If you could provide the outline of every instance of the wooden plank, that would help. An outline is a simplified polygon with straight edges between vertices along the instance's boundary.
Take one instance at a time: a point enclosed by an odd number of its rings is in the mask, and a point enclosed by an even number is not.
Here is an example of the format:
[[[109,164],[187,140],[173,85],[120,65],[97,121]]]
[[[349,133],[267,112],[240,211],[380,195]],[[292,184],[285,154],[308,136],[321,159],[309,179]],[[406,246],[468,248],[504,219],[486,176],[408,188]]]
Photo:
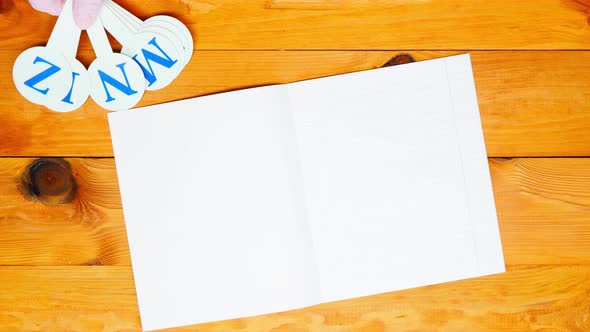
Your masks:
[[[141,331],[131,267],[93,267],[0,267],[0,325],[5,332],[31,331]]]
[[[129,265],[130,261],[117,180],[113,160],[109,159],[68,159],[77,188],[75,195],[70,202],[59,204],[48,204],[39,200],[48,197],[61,197],[63,179],[69,175],[70,171],[49,160],[39,166],[38,162],[33,175],[36,181],[22,181],[23,176],[34,159],[2,158],[0,162],[0,246],[0,265],[103,265],[124,264]],[[33,182],[32,188],[23,188],[22,182]],[[66,184],[65,187],[72,188],[73,184]]]
[[[491,276],[331,303],[294,311],[179,328],[169,331],[198,331],[202,332],[251,331],[272,332],[293,331],[352,332],[418,331],[590,331],[590,321],[584,318],[590,305],[590,265],[573,266],[512,266],[507,273]],[[130,267],[100,267],[0,267],[0,323],[4,331],[40,330],[47,331],[141,331],[132,276]]]
[[[471,53],[488,153],[492,157],[529,156],[590,156],[590,141],[586,136],[590,129],[590,51],[557,52],[484,51]],[[240,52],[210,51],[198,53],[179,79],[163,90],[147,93],[140,105],[147,105],[247,87],[289,82],[379,67],[401,53],[390,51],[365,52],[331,51],[262,51]],[[113,156],[105,110],[99,108],[91,100],[81,109],[71,113],[55,113],[28,102],[18,94],[12,84],[8,83],[0,91],[0,156]],[[10,68],[18,51],[0,51],[0,78],[5,82],[10,82]],[[442,52],[413,51],[407,53],[417,60],[436,58],[461,52]],[[85,51],[80,58],[87,64],[92,60],[93,54]]]
[[[120,0],[122,5],[143,18],[163,13],[170,14],[187,23],[195,36],[197,49],[341,49],[357,50],[380,49],[459,49],[590,49],[590,33],[588,17],[589,5],[588,0],[486,1],[421,0],[373,1],[359,0],[326,1],[310,0],[254,0],[238,2],[229,0],[221,1],[194,1]],[[20,49],[46,43],[55,19],[45,14],[33,11],[25,1],[5,0],[0,8],[0,49]],[[89,48],[89,44],[85,41],[80,47]]]
[[[561,264],[590,263],[590,159],[534,159],[521,158],[505,160],[501,159],[490,160],[490,166],[506,264],[536,264],[540,263]]]
[[[51,160],[37,168],[37,173],[43,175],[47,182],[37,182],[37,191],[48,204],[39,201],[38,195],[23,194],[18,185],[23,173],[34,160],[15,158],[0,158],[0,219],[0,265],[130,265],[130,260],[113,159],[68,159],[78,190],[69,203],[59,204],[46,197],[61,198],[65,195],[43,195],[42,193],[69,192],[65,190],[58,190],[69,172],[57,172],[50,165],[55,164]],[[506,263],[510,265],[533,264],[590,264],[590,158],[558,159],[499,159],[490,161],[490,165],[497,205]]]

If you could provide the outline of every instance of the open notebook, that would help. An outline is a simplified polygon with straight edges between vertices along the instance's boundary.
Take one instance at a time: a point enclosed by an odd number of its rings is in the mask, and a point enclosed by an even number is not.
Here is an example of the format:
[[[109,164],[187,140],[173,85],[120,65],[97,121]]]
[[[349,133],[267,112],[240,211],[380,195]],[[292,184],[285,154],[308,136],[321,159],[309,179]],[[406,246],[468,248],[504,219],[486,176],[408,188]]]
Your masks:
[[[283,311],[327,302],[496,273],[505,270],[488,166],[469,55],[445,58],[288,84],[237,91],[109,114],[109,119],[142,324],[148,330]]]

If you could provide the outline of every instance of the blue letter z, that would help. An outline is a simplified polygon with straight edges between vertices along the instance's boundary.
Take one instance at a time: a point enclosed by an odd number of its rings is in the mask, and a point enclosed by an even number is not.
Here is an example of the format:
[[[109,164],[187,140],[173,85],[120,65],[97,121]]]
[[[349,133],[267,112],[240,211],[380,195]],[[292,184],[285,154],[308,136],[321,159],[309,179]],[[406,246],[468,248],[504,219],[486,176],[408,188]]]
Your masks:
[[[61,68],[40,57],[37,56],[34,61],[33,64],[40,62],[45,63],[50,65],[50,67],[42,72],[36,75],[24,82],[25,85],[39,92],[44,95],[48,94],[49,88],[43,89],[43,90],[34,86],[53,75],[61,70]]]

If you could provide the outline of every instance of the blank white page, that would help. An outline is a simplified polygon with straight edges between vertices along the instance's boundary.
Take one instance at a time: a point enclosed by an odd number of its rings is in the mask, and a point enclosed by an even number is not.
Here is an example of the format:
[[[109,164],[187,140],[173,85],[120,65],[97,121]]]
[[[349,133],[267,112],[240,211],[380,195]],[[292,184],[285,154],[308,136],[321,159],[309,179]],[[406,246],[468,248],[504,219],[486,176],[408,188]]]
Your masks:
[[[288,310],[325,302],[501,272],[505,271],[488,167],[469,55],[464,55],[283,85],[244,90],[108,114],[143,329],[150,330]]]
[[[109,114],[109,119],[142,324],[145,331],[294,309],[318,303],[318,281],[305,213],[301,176],[296,153],[294,132],[283,85],[233,92]]]
[[[295,83],[288,86],[290,103],[293,114],[303,175],[308,215],[321,282],[322,300],[332,301],[501,272],[504,265],[489,173],[469,55],[458,56]]]

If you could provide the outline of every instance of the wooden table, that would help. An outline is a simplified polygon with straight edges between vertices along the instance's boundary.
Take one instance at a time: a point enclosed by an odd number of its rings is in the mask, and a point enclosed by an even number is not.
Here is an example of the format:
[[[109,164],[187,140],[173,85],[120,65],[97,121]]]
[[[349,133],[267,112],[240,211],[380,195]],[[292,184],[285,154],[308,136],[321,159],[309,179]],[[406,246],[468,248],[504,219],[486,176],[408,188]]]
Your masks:
[[[121,0],[122,5],[143,18],[166,12],[186,22],[196,37],[196,55],[178,80],[164,90],[146,94],[141,104],[146,105],[246,87],[293,81],[463,53],[471,52],[508,273],[317,306],[308,309],[182,328],[178,331],[327,331],[332,332],[441,331],[590,331],[590,157],[590,65],[590,0],[485,1],[433,0],[253,0],[249,1]],[[141,329],[112,151],[105,111],[89,100],[82,109],[66,114],[54,113],[25,101],[15,90],[11,77],[12,62],[23,49],[46,42],[55,18],[33,11],[24,0],[1,0],[0,11],[0,331],[137,331]],[[78,57],[87,65],[95,57],[85,36]],[[150,189],[150,178],[145,179],[146,190]]]

